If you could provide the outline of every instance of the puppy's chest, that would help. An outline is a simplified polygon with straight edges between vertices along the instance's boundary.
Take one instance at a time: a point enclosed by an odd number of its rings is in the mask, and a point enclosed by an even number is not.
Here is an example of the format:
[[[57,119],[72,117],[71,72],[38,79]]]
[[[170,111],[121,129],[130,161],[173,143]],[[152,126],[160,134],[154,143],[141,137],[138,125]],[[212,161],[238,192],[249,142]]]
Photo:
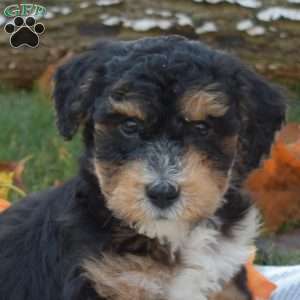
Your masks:
[[[176,234],[165,235],[159,234],[159,238],[149,238],[151,231],[147,230],[147,236],[138,233],[134,230],[127,227],[117,226],[113,232],[111,241],[98,258],[92,258],[86,261],[83,266],[86,271],[86,275],[93,285],[99,296],[108,300],[180,300],[184,299],[197,300],[220,299],[215,297],[222,289],[224,283],[228,283],[239,270],[242,264],[246,263],[250,253],[248,242],[241,238],[231,239],[224,239],[216,229],[203,222],[190,231],[184,229],[174,238]],[[170,243],[164,241],[163,236],[168,236]],[[170,231],[164,229],[165,233]],[[243,299],[239,297],[235,299]]]
[[[97,292],[101,296],[107,299],[116,300],[164,300],[166,292],[171,281],[174,277],[181,264],[180,251],[175,251],[167,244],[162,244],[156,239],[151,239],[145,236],[138,234],[130,228],[120,227],[113,234],[112,240],[109,246],[105,249],[101,258],[88,260],[84,265],[88,278],[92,281]]]

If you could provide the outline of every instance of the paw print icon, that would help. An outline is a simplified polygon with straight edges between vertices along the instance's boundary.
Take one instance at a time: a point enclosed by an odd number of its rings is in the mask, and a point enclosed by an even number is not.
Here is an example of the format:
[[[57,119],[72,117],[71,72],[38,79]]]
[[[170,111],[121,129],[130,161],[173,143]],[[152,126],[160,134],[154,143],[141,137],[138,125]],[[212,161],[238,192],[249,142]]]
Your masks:
[[[12,47],[17,48],[23,46],[27,46],[33,48],[38,47],[39,43],[39,35],[43,34],[45,30],[45,26],[41,23],[36,23],[36,20],[31,16],[24,18],[19,16],[14,19],[12,23],[7,23],[4,29],[10,36],[10,43]]]

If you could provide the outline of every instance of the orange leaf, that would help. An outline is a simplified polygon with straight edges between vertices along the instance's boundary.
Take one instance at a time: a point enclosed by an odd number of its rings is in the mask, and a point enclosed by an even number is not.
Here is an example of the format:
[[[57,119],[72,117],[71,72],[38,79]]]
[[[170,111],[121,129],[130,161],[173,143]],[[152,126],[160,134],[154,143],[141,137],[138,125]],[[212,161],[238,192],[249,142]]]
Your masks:
[[[261,210],[264,217],[265,226],[268,231],[275,232],[284,224],[293,221],[297,222],[300,218],[300,200],[299,196],[300,192],[300,124],[288,124],[281,132],[276,142],[272,147],[271,156],[268,160],[264,161],[261,167],[253,171],[247,179],[246,186],[251,193],[257,205]]]
[[[286,144],[291,144],[296,142],[300,137],[300,124],[298,123],[289,123],[281,130],[278,137],[281,140]]]
[[[0,199],[0,212],[1,212],[8,208],[8,206],[9,208],[11,204],[7,201],[3,199]]]
[[[249,260],[246,265],[247,274],[248,282],[248,287],[250,290],[254,298],[254,300],[269,300],[273,292],[277,287],[276,284],[275,284],[270,281],[265,277],[257,270],[253,264],[253,262],[255,255],[253,255]]]
[[[0,198],[8,199],[8,194],[10,190],[12,187],[16,187],[16,189],[23,190],[24,186],[22,180],[22,174],[24,170],[26,162],[31,158],[28,157],[18,162],[10,161],[0,161]]]

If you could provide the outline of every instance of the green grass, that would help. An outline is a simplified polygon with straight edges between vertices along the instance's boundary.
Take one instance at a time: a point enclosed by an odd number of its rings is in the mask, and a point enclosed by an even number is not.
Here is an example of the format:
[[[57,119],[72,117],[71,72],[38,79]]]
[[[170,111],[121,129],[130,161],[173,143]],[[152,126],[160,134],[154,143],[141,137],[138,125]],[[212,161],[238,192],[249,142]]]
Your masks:
[[[288,118],[290,122],[300,122],[300,100],[294,100],[290,102],[288,112]]]
[[[288,120],[291,122],[300,122],[300,84],[299,84],[291,87],[292,95],[291,99],[289,103],[288,114]]]
[[[55,125],[55,116],[51,101],[44,98],[36,92],[15,91],[0,90],[0,126],[1,130],[0,139],[0,161],[6,160],[18,161],[27,157],[31,157],[26,165],[23,177],[27,192],[37,191],[53,185],[56,180],[62,181],[75,174],[76,166],[75,162],[80,152],[80,143],[78,138],[71,142],[65,142],[59,135]],[[16,199],[16,194],[10,195],[11,200]]]
[[[292,220],[288,221],[281,226],[277,232],[278,233],[280,234],[288,232],[297,228],[300,228],[300,220]]]
[[[300,264],[300,251],[296,251],[288,252],[285,253],[277,251],[276,249],[270,249],[267,254],[265,253],[258,252],[256,256],[255,264],[260,265],[271,265],[276,266],[291,265]]]

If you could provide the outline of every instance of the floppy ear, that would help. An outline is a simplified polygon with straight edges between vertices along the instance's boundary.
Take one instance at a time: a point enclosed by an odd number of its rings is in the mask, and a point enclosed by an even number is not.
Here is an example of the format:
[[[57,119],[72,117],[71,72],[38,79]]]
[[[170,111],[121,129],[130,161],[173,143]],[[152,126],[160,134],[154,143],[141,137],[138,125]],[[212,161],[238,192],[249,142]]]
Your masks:
[[[62,66],[57,71],[54,80],[55,84],[54,93],[53,93],[57,115],[57,125],[61,135],[67,139],[71,139],[76,132],[80,124],[87,116],[89,107],[92,105],[91,98],[87,97],[88,87],[92,77],[92,73],[93,61],[95,64],[95,57],[89,52],[71,60],[71,61]]]
[[[96,97],[100,96],[106,86],[105,79],[105,75],[106,71],[105,64],[112,59],[114,55],[118,55],[121,43],[113,42],[101,41],[88,51],[72,60],[59,68],[56,73],[54,79],[55,86],[53,93],[57,115],[57,126],[62,136],[67,139],[71,139],[78,129],[80,125],[88,120],[92,114],[94,102]]]
[[[240,133],[238,155],[236,165],[237,173],[239,177],[243,178],[252,170],[257,167],[264,156],[268,155],[276,133],[281,127],[285,119],[286,107],[286,103],[282,94],[278,87],[273,86],[258,75],[247,69],[243,69],[236,77],[237,84],[236,88],[239,92],[239,108],[241,116],[242,128]]]

